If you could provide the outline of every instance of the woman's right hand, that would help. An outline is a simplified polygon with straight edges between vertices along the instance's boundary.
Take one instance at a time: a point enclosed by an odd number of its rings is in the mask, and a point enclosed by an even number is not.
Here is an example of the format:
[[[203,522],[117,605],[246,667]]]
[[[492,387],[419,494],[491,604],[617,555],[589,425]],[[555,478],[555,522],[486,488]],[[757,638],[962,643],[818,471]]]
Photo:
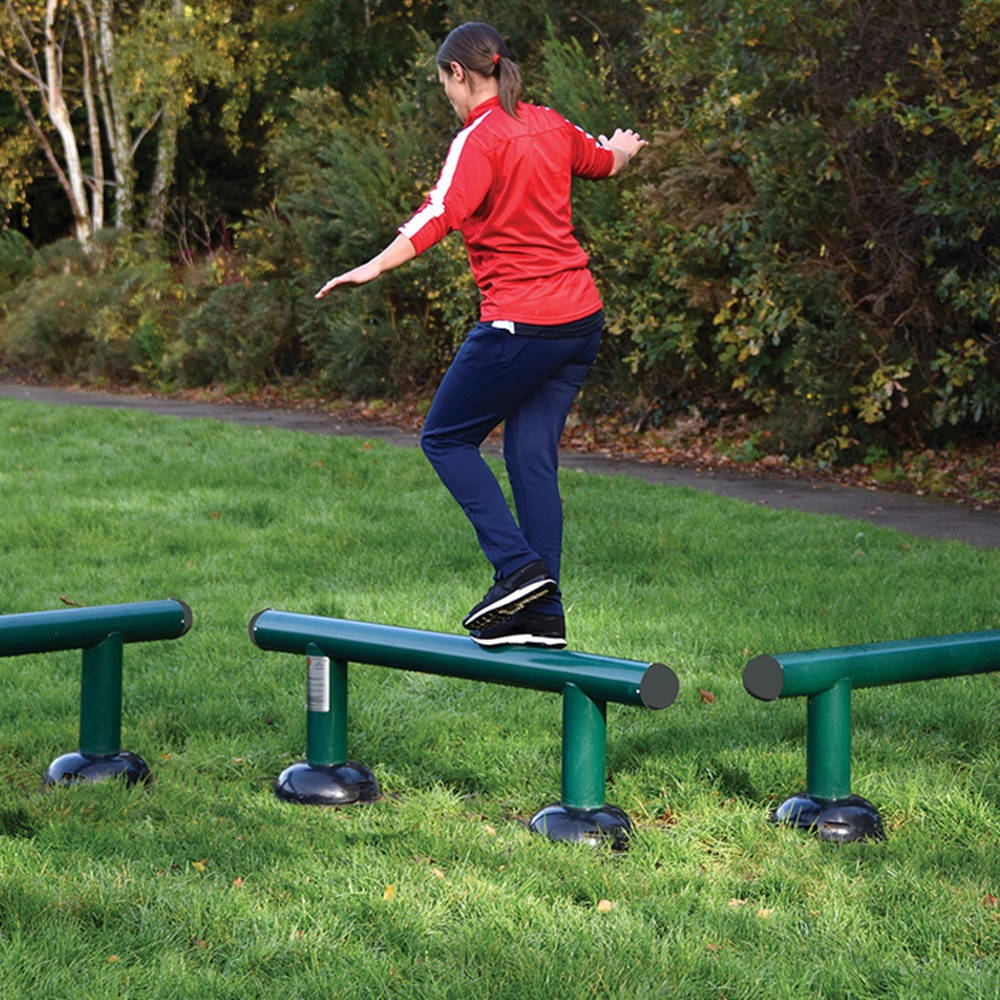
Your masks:
[[[411,241],[405,236],[397,235],[393,242],[379,254],[368,262],[332,278],[315,294],[315,299],[322,299],[332,290],[341,285],[361,285],[376,279],[382,274],[397,267],[416,256],[416,251]]]
[[[316,293],[315,298],[322,299],[335,288],[341,285],[356,285],[365,284],[377,278],[381,273],[381,268],[372,261],[368,262],[332,278]]]

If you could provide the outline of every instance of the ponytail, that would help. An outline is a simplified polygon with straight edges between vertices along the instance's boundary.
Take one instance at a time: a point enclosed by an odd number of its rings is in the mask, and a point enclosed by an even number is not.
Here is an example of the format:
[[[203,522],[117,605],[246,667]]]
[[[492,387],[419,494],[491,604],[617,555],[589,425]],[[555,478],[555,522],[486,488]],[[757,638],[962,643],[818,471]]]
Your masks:
[[[512,117],[517,118],[517,106],[522,86],[520,69],[510,56],[508,46],[496,30],[487,24],[479,22],[467,22],[453,29],[446,38],[436,56],[436,63],[446,72],[451,73],[450,64],[457,61],[467,72],[473,72],[483,77],[496,77],[498,81],[498,95],[502,109]]]
[[[503,110],[512,117],[517,118],[517,105],[521,90],[522,82],[519,65],[507,56],[497,53],[495,68],[495,74],[498,78],[499,98]]]

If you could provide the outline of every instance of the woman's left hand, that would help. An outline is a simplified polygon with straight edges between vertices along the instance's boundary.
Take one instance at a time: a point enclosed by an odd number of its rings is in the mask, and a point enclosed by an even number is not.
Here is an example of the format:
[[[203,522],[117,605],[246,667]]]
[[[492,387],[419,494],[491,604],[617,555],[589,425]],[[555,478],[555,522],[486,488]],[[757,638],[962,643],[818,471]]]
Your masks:
[[[630,159],[642,148],[648,145],[648,141],[642,138],[638,133],[631,129],[616,128],[610,139],[603,134],[599,136],[599,142],[607,148],[620,150]]]

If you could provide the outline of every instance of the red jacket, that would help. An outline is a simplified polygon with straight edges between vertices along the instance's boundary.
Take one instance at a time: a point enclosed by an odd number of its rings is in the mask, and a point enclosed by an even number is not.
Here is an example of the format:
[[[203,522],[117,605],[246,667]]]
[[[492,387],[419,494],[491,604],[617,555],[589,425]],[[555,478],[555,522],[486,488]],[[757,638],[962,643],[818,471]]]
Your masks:
[[[517,120],[503,111],[497,97],[477,105],[450,146],[441,174],[422,207],[398,231],[410,239],[419,255],[454,229],[460,229],[467,247],[471,269],[482,296],[481,319],[552,325],[577,320],[601,308],[600,299],[587,265],[589,259],[573,235],[570,198],[572,177],[595,179],[610,176],[615,161],[612,152],[601,147],[594,138],[548,108],[519,102]]]

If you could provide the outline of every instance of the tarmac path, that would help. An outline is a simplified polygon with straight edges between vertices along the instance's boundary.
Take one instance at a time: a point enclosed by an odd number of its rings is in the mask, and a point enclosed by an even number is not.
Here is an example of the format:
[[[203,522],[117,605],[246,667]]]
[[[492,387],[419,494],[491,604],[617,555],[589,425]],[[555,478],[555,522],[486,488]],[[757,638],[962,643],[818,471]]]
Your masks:
[[[752,477],[714,471],[702,471],[610,458],[566,450],[560,454],[560,466],[605,474],[625,474],[649,482],[697,489],[776,509],[790,508],[816,513],[833,514],[918,535],[962,541],[977,547],[1000,548],[1000,512],[974,510],[953,502],[893,492],[774,477]],[[184,418],[208,418],[329,435],[345,435],[382,440],[402,446],[417,446],[419,437],[411,432],[379,424],[344,422],[331,415],[249,405],[193,401],[75,389],[66,389],[0,381],[0,397],[49,404],[67,404],[122,409],[135,409]]]

